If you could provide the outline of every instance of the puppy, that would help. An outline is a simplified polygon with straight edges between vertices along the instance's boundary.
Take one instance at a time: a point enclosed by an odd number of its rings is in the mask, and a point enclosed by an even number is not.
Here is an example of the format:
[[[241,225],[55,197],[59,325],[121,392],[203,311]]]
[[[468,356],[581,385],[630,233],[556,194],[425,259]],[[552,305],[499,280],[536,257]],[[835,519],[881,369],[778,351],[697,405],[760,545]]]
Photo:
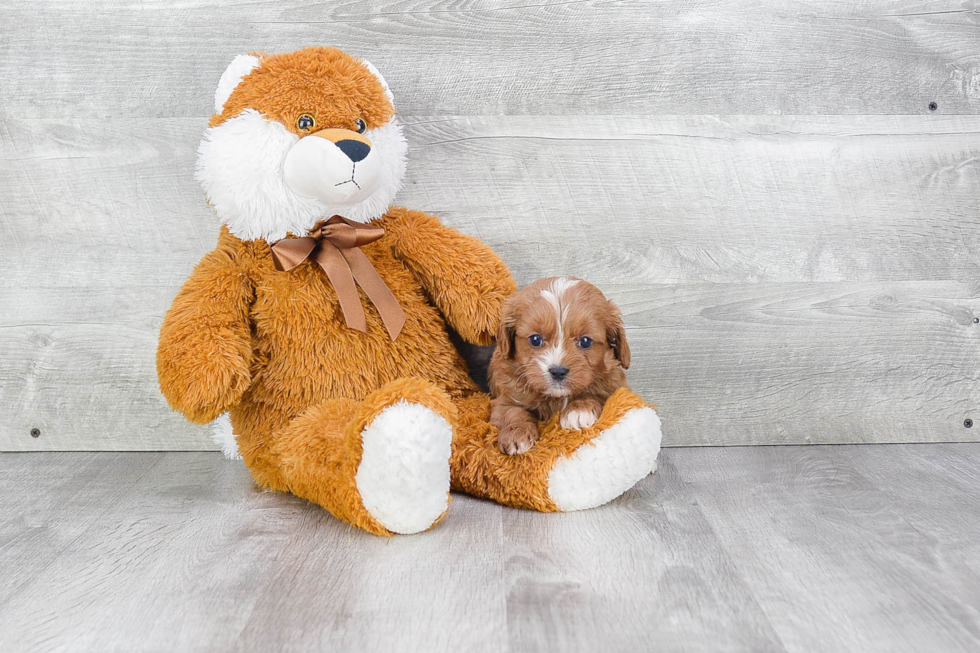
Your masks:
[[[497,347],[492,356],[489,368],[492,402],[491,423],[499,429],[498,445],[503,452],[511,455],[525,453],[539,439],[538,421],[546,421],[560,412],[560,425],[567,429],[581,429],[591,427],[599,417],[605,401],[616,389],[627,386],[625,370],[629,368],[630,354],[619,309],[604,297],[600,289],[582,280],[564,276],[536,280],[505,303],[498,333]]]

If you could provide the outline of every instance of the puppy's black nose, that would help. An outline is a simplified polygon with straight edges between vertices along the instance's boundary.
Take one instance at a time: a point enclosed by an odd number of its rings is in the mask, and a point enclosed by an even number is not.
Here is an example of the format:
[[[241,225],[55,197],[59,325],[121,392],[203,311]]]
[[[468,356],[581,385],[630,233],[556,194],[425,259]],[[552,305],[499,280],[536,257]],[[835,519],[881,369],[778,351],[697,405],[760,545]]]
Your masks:
[[[556,381],[563,381],[567,375],[569,371],[567,367],[554,365],[548,368],[549,373],[552,378]]]
[[[348,139],[335,142],[335,145],[349,157],[355,163],[360,161],[367,157],[370,151],[370,146],[365,143],[359,141]]]

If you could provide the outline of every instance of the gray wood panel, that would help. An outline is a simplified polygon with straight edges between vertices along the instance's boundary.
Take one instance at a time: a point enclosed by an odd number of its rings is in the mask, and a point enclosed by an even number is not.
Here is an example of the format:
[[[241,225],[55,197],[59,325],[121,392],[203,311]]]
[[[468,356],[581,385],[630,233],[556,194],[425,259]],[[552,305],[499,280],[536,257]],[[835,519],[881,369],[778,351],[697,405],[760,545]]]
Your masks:
[[[688,487],[787,650],[816,651],[887,651],[891,650],[970,651],[980,647],[980,581],[975,563],[980,557],[977,536],[977,445],[905,445],[901,446],[776,448],[769,447],[687,450],[670,453]],[[968,466],[957,467],[955,463],[970,460]]]
[[[516,511],[457,495],[449,517],[429,533],[386,540],[353,530],[311,504],[285,494],[256,491],[242,465],[211,453],[41,453],[0,455],[0,490],[7,508],[0,517],[0,649],[7,651],[293,651],[297,650],[502,651],[888,651],[973,651],[980,647],[980,520],[976,511],[980,444],[951,444],[796,447],[673,448],[662,452],[659,472],[603,508],[564,515]]]
[[[119,498],[126,495],[162,459],[158,456],[148,455],[138,458],[125,454],[101,453],[64,456],[19,457],[13,454],[0,456],[0,490],[4,498],[4,512],[0,522],[0,558],[3,562],[3,572],[0,576],[0,607],[18,603],[22,589],[36,581],[39,571],[76,545],[77,540],[95,523],[105,518]]]
[[[595,117],[524,116],[409,119],[411,140],[409,184],[399,201],[424,208],[493,244],[524,282],[560,271],[602,283],[791,282],[959,280],[977,284],[980,277],[978,195],[980,184],[980,116],[723,116]]]
[[[212,454],[97,454],[31,456],[9,453],[0,457],[0,487],[14,502],[33,503],[30,509],[8,511],[0,521],[0,560],[5,568],[17,562],[6,593],[0,598],[0,650],[79,650],[118,651],[151,650],[212,651],[231,650],[280,651],[317,649],[379,650],[399,641],[414,642],[407,650],[502,650],[506,636],[499,505],[465,499],[454,529],[437,529],[424,538],[382,539],[352,529],[315,506],[286,494],[257,491],[243,466]],[[89,468],[97,461],[103,476],[117,481],[91,483]],[[55,484],[47,473],[61,473]],[[63,472],[74,463],[79,471]]]
[[[964,419],[977,415],[980,398],[980,328],[969,316],[980,313],[980,302],[966,285],[939,281],[895,284],[836,283],[663,286],[614,286],[608,290],[623,308],[635,363],[629,374],[632,385],[657,404],[664,418],[664,440],[667,445],[805,444],[851,442],[976,441],[976,429],[964,428]]]
[[[662,454],[658,472],[609,505],[598,509],[567,514],[552,520],[532,512],[503,510],[503,535],[506,546],[507,620],[511,650],[568,652],[615,651],[785,651],[776,632],[698,506],[671,458],[682,449]]]
[[[136,3],[114,0],[7,0],[0,9],[0,106],[15,117],[200,116],[208,112],[215,82],[231,57],[246,50],[286,51],[312,44],[337,45],[373,60],[389,79],[405,114],[925,114],[930,100],[938,103],[940,113],[976,113],[980,107],[980,55],[977,50],[978,4],[973,0],[903,0],[896,2],[787,2],[783,0],[666,2],[639,0],[346,0],[337,2],[261,0],[244,4],[233,0],[181,3],[153,0]]]
[[[506,259],[520,282],[558,273],[580,275],[604,287],[624,308],[635,353],[632,384],[664,411],[667,444],[949,441],[977,438],[961,422],[977,415],[980,392],[980,327],[971,321],[980,313],[980,231],[977,217],[980,150],[980,117],[636,117],[620,119],[559,117],[406,118],[412,161],[401,203],[436,213],[448,223],[487,241]],[[0,450],[198,449],[212,446],[203,431],[169,412],[156,387],[153,356],[161,316],[193,264],[214,245],[217,225],[192,177],[194,147],[203,127],[202,119],[114,120],[6,120],[0,169],[0,279]]]

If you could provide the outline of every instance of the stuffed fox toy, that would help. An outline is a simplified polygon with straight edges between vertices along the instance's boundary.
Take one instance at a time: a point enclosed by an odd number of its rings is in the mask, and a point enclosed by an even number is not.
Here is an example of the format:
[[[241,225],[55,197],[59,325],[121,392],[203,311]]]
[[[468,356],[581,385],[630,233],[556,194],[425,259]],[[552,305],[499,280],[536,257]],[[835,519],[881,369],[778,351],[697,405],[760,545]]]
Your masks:
[[[332,48],[308,48],[292,53],[239,55],[219,79],[212,119],[199,148],[196,175],[222,225],[216,248],[201,260],[177,296],[162,325],[157,356],[159,383],[170,405],[195,423],[206,423],[228,411],[242,458],[259,486],[290,492],[322,506],[338,518],[374,534],[416,533],[428,529],[448,513],[451,488],[509,506],[545,511],[565,511],[594,507],[615,498],[653,470],[660,443],[660,418],[643,400],[625,389],[611,397],[593,428],[564,430],[555,421],[543,425],[539,442],[523,455],[507,456],[496,447],[497,430],[489,425],[490,399],[476,387],[448,334],[448,326],[470,343],[490,345],[496,336],[502,302],[517,288],[506,266],[485,244],[442,225],[436,217],[391,205],[405,173],[406,145],[386,82],[371,64]]]

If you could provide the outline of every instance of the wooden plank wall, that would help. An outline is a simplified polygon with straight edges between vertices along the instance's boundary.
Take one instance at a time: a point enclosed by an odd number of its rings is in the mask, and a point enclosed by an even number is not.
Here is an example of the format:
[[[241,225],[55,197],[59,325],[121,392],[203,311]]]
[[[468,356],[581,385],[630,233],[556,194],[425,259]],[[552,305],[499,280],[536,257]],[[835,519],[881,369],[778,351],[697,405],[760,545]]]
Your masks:
[[[624,307],[634,354],[631,383],[662,410],[667,445],[976,440],[980,428],[964,428],[967,417],[980,421],[980,87],[980,2],[935,0],[887,2],[508,0],[354,0],[349,2],[5,0],[0,15],[0,450],[210,449],[206,432],[171,414],[157,391],[153,361],[157,331],[168,304],[195,262],[214,245],[218,226],[192,176],[195,149],[207,120],[217,79],[234,54],[249,50],[284,51],[310,44],[336,45],[374,61],[392,86],[411,147],[408,181],[399,203],[428,211],[495,246],[522,282],[557,273],[583,276],[600,285]]]

